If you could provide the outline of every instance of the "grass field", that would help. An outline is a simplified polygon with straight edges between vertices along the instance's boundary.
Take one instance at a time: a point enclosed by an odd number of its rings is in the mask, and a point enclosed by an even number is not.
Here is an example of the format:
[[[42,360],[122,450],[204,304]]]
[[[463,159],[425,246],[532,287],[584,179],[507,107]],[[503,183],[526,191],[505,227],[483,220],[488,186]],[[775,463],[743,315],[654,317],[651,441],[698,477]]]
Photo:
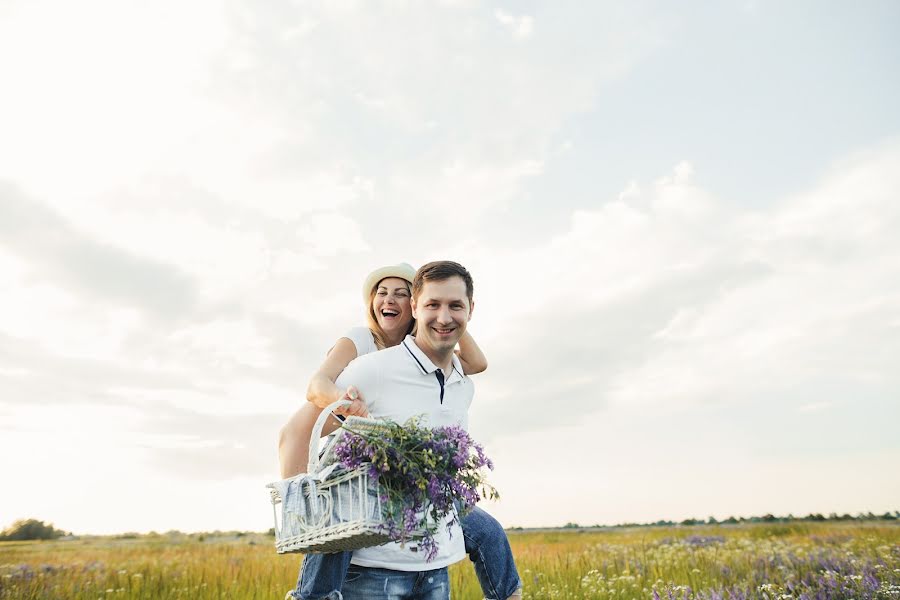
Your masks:
[[[644,528],[585,531],[514,532],[509,535],[525,587],[525,598],[656,599],[702,600],[745,598],[825,600],[829,599],[900,598],[900,525],[870,523],[797,523],[789,524]],[[48,542],[0,542],[0,599],[137,599],[176,598],[205,599],[278,599],[294,585],[300,557],[275,555],[272,538],[258,533],[238,536],[162,536],[131,539],[98,538]],[[467,561],[450,567],[454,599],[482,599],[473,569]]]

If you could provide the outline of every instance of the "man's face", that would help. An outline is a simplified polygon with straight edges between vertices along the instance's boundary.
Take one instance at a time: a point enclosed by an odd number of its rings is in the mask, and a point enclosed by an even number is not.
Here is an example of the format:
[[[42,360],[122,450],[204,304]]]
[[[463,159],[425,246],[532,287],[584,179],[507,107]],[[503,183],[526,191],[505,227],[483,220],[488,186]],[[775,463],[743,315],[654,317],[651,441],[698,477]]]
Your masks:
[[[417,321],[416,341],[421,346],[425,346],[439,352],[452,351],[466,330],[473,306],[467,298],[465,281],[457,275],[444,280],[425,282],[418,296],[412,300],[412,308]]]

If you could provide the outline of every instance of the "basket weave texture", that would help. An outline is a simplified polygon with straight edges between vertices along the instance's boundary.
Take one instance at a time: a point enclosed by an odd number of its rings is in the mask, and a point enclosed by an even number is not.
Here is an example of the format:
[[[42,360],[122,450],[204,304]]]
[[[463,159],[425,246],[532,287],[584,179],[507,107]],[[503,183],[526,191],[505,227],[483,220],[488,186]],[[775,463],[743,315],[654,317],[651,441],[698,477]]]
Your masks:
[[[381,490],[377,479],[369,476],[367,464],[348,471],[336,463],[333,447],[346,431],[340,428],[319,458],[318,445],[322,428],[329,415],[338,407],[351,404],[346,401],[338,401],[323,410],[312,431],[308,472],[283,480],[268,484],[275,523],[277,553],[329,553],[380,545],[391,541],[384,526]],[[369,418],[348,417],[344,424],[352,430],[372,432],[384,427],[383,422]]]

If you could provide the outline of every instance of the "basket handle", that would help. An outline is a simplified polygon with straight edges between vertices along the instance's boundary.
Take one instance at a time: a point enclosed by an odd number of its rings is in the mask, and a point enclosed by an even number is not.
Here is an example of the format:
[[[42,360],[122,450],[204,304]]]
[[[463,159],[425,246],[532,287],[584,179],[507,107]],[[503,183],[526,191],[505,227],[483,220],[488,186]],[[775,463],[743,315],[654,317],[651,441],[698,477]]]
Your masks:
[[[318,462],[319,442],[321,436],[321,432],[327,420],[336,409],[353,404],[348,400],[342,399],[332,403],[322,410],[313,427],[309,447],[307,473],[312,474],[317,466]]]

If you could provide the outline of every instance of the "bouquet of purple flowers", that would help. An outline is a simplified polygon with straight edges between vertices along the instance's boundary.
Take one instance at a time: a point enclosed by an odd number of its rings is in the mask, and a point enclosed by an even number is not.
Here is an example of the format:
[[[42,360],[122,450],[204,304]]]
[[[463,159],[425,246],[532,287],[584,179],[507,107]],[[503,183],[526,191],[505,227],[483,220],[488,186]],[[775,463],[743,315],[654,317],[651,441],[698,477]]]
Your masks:
[[[394,540],[403,543],[416,538],[429,561],[436,556],[438,549],[434,538],[439,522],[449,514],[453,515],[448,527],[454,523],[483,497],[498,499],[497,490],[485,481],[484,468],[493,469],[493,462],[485,456],[483,449],[459,426],[431,428],[421,426],[417,417],[402,424],[385,420],[384,426],[374,430],[358,431],[345,423],[343,434],[333,448],[335,457],[345,469],[367,468],[370,477],[379,479],[385,531]]]

